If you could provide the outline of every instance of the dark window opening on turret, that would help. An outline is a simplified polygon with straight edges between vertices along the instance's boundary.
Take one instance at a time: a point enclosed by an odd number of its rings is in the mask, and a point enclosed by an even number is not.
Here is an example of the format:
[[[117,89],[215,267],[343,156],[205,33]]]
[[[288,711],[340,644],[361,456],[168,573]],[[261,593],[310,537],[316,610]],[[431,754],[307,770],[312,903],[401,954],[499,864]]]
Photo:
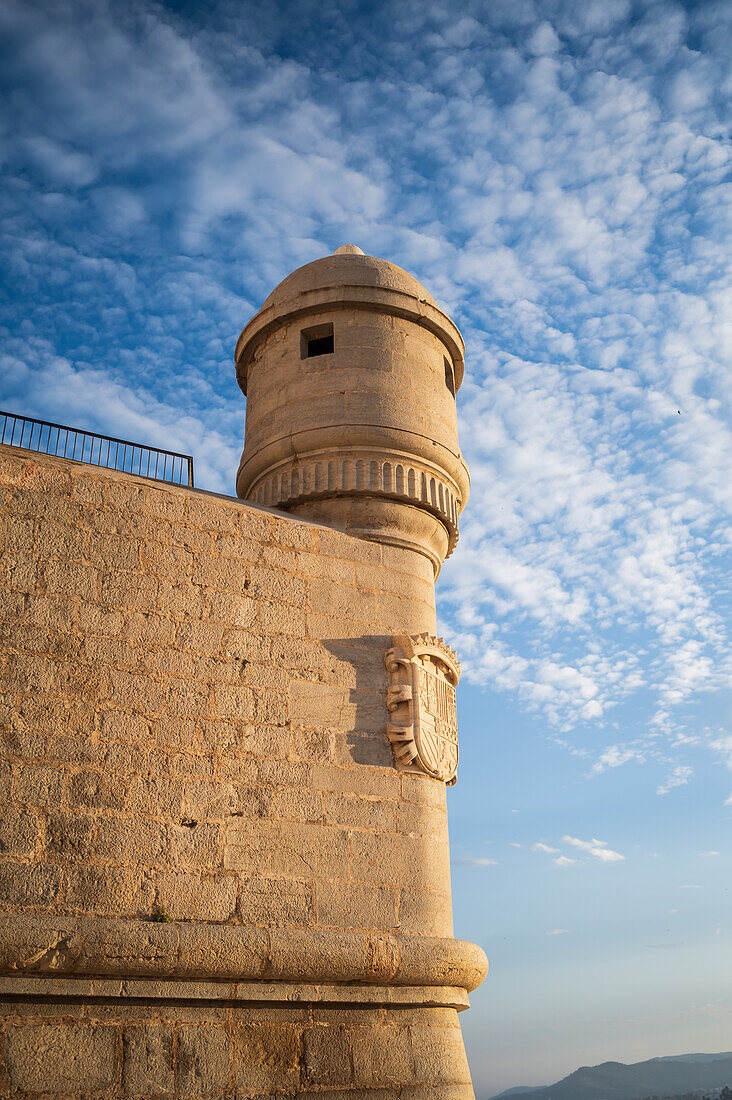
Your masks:
[[[301,359],[334,353],[334,336],[333,323],[320,325],[301,331]]]
[[[453,366],[450,360],[445,357],[444,360],[445,383],[452,396],[455,397],[455,386]]]

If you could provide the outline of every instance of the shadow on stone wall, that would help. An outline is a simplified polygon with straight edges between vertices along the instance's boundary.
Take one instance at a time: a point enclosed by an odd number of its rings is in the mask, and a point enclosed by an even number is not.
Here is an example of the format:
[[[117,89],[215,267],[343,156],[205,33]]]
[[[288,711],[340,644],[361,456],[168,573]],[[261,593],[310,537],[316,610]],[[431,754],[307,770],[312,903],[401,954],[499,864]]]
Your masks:
[[[386,702],[387,678],[383,657],[392,643],[390,635],[364,635],[359,637],[322,639],[322,643],[326,651],[326,677],[343,695],[342,723],[337,728],[346,731],[344,748],[350,761],[357,764],[387,767],[392,765],[392,751],[386,732],[387,717]]]

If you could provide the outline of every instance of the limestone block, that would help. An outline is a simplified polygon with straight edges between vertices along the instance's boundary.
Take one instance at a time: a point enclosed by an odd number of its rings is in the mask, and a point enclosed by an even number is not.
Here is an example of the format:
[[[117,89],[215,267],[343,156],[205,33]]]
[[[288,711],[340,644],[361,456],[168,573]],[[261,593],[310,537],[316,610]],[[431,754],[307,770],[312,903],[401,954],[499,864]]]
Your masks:
[[[188,818],[185,825],[172,825],[169,830],[170,856],[174,867],[194,870],[212,870],[222,866],[223,848],[220,824],[208,824],[196,822]],[[163,849],[163,838],[161,834],[160,850],[156,851],[155,847],[151,847],[149,857],[145,858],[145,862],[151,863]],[[151,827],[148,835],[152,845],[156,844],[154,829],[160,828],[157,824],[149,823]]]
[[[167,688],[164,694],[161,709],[167,710],[169,714],[184,717],[191,717],[196,718],[210,715],[210,692],[207,685],[186,680],[177,679],[168,683]]]
[[[53,540],[54,549],[61,558],[69,558],[84,557],[91,562],[105,562],[110,569],[129,571],[139,571],[141,566],[140,546],[137,540],[128,536],[112,535],[105,532],[93,531],[89,537],[86,553],[84,553],[84,540],[74,549],[66,547],[67,539],[60,541],[55,533]],[[77,531],[77,535],[86,534]]]
[[[381,769],[358,767],[336,767],[324,765],[317,765],[312,768],[311,778],[312,784],[316,789],[357,795],[367,798],[395,799],[399,798],[400,776],[392,767]]]
[[[301,760],[311,764],[332,762],[335,756],[337,735],[331,730],[306,729],[301,727],[294,727],[291,731],[291,743],[292,755]]]
[[[262,559],[263,551],[263,543],[255,538],[246,536],[237,530],[232,533],[225,533],[217,534],[214,538],[212,547],[197,547],[193,549],[211,549],[216,556],[228,557],[254,565]],[[189,529],[182,529],[183,532]]]
[[[228,823],[224,863],[226,868],[248,875],[305,878],[324,875],[342,878],[349,859],[348,833],[344,830],[333,827],[325,829],[322,825],[295,822],[251,821],[243,819],[234,819]]]
[[[136,871],[112,867],[80,866],[69,872],[66,900],[69,909],[100,913],[105,915],[136,916],[142,913],[152,913],[155,902],[155,887],[152,880]]]
[[[97,602],[100,595],[100,573],[98,569],[84,566],[78,562],[65,562],[49,559],[43,563],[42,571],[44,587],[47,595],[57,595],[66,596],[72,591],[79,600]],[[112,598],[104,601],[113,605],[119,602]],[[35,591],[36,584],[28,591]]]
[[[432,837],[445,841],[447,837],[447,817],[445,809],[441,806],[433,806],[420,803],[400,803],[398,810],[398,822],[396,831],[406,834],[418,836]]]
[[[318,671],[323,667],[325,652],[321,643],[312,641],[302,636],[274,637],[270,639],[269,650],[271,660],[277,665],[293,671],[297,670],[301,672]]]
[[[451,937],[453,933],[452,904],[449,889],[442,892],[431,890],[421,890],[411,887],[400,890],[399,909],[399,926],[402,933],[438,937]]]
[[[452,1028],[437,1028],[418,1026],[411,1027],[414,1058],[415,1075],[418,1081],[433,1083],[461,1083],[470,1086],[470,1074],[459,1026],[456,1019]]]
[[[129,608],[141,611],[152,611],[155,607],[158,594],[158,583],[155,578],[142,575],[138,572],[124,572],[116,570],[111,570],[102,577],[101,592],[102,603],[115,608]],[[69,591],[69,581],[67,580],[64,590]]]
[[[68,783],[68,800],[70,805],[86,809],[120,809],[125,805],[126,797],[126,789],[117,783],[112,781],[110,776],[89,770],[85,770],[76,773],[71,776]]]
[[[261,603],[259,609],[259,621],[262,631],[271,636],[284,635],[297,638],[304,638],[307,629],[305,612],[301,609],[287,607],[286,609],[276,604]]]
[[[401,797],[404,801],[415,803],[419,805],[428,804],[446,812],[446,801],[447,797],[445,784],[429,776],[416,773],[406,773],[401,773]]]
[[[340,882],[317,882],[316,887],[316,907],[318,924],[322,927],[386,930],[394,930],[397,926],[397,892],[389,887],[378,887]]]
[[[193,583],[204,587],[232,593],[242,593],[249,588],[249,581],[250,567],[244,562],[229,558],[217,558],[202,555],[196,557],[193,572]]]
[[[338,729],[349,729],[355,716],[355,704],[351,702],[348,690],[340,686],[302,680],[293,680],[289,685],[289,716],[291,721],[309,727],[322,727]]]
[[[126,807],[131,813],[155,817],[163,815],[180,818],[183,814],[184,780],[178,777],[170,778],[163,776],[146,775],[137,776],[130,780],[126,797]]]
[[[269,812],[272,818],[288,821],[314,822],[319,821],[323,818],[323,799],[321,793],[310,788],[281,787],[273,790]]]
[[[173,1049],[173,1030],[171,1026],[159,1025],[158,1026],[126,1027],[123,1033],[123,1058],[122,1085],[125,1096],[139,1098],[174,1096],[175,1080]]]
[[[326,822],[358,829],[366,829],[376,832],[394,832],[396,828],[396,806],[395,802],[381,801],[330,793],[326,793],[324,801],[324,814]]]
[[[180,515],[172,520],[170,524],[161,524],[156,536],[159,541],[169,542],[174,546],[181,546],[195,553],[214,551],[224,553],[216,549],[216,537],[212,531],[199,529],[193,525],[191,517],[191,507],[196,510],[198,502],[192,497],[187,500],[188,506],[188,519],[186,520],[182,508]]]
[[[83,619],[83,611],[91,610],[91,605],[76,605],[69,600],[70,592],[54,597],[47,597],[40,595],[36,590],[31,601],[23,601],[22,614],[23,621],[51,630],[64,633],[71,631],[75,615],[77,623]]]
[[[51,858],[58,857],[85,860],[92,855],[96,847],[96,820],[88,815],[56,811],[49,814],[46,820],[46,853]]]
[[[148,921],[121,921],[117,919],[97,919],[72,921],[70,927],[74,935],[80,928],[83,939],[83,946],[79,960],[74,966],[78,971],[95,974],[152,975],[157,977],[173,973],[176,969],[179,951],[180,930],[177,925],[156,923]],[[51,927],[50,919],[45,917],[45,928]]]
[[[353,880],[362,882],[383,883],[421,888],[439,889],[449,882],[449,860],[447,844],[421,838],[389,834],[377,836],[366,832],[354,832],[351,836],[351,865]]]
[[[119,864],[133,864],[138,863],[150,866],[163,862],[168,849],[168,840],[165,827],[157,822],[142,820],[135,818],[100,818],[97,822],[95,851],[98,857],[110,859]]]
[[[28,857],[34,854],[38,829],[38,820],[34,814],[21,811],[12,805],[4,810],[0,820],[0,853],[21,857]]]
[[[238,810],[239,796],[236,788],[232,783],[210,782],[204,780],[190,779],[185,782],[185,793],[182,802],[182,814],[185,818],[200,821],[208,819],[217,820]]]
[[[235,926],[231,927],[207,926],[198,924],[180,926],[180,969],[185,975],[218,978],[237,976],[248,979],[261,977],[266,969],[268,953],[268,940],[267,933],[258,928]]]
[[[85,1089],[90,1092],[111,1087],[115,1081],[117,1072],[115,1030],[110,1027],[42,1025],[10,1028],[7,1043],[8,1073],[12,1089],[36,1093],[76,1093],[82,1081]]]
[[[239,909],[243,923],[276,927],[289,926],[304,927],[313,923],[313,911],[312,890],[309,884],[293,880],[264,879],[245,877],[240,881],[239,896]]]
[[[235,878],[185,873],[159,874],[156,878],[158,900],[161,907],[175,920],[219,921],[224,922],[231,918],[236,907],[237,885]]]
[[[378,598],[376,594],[356,587],[336,583],[333,578],[312,577],[309,583],[309,593],[312,607],[317,607],[319,613],[336,618],[340,616],[368,624],[377,622]]]
[[[412,1049],[412,1037],[409,1028],[386,1026],[377,1031],[372,1028],[361,1027],[353,1029],[352,1051],[355,1080],[358,1084],[373,1087],[402,1086],[415,1081],[415,1056]]]
[[[257,601],[246,596],[229,593],[210,591],[206,594],[210,621],[225,624],[238,628],[247,628],[252,624],[257,612]]]
[[[236,1068],[236,1083],[243,1096],[250,1096],[255,1090],[265,1093],[271,1091],[281,1095],[283,1091],[297,1088],[300,1082],[300,1030],[292,1026],[287,1027],[277,1023],[259,1022],[250,1024],[240,1024],[234,1029],[233,1040],[234,1061]]]
[[[285,785],[300,787],[305,787],[309,785],[311,780],[311,769],[303,762],[269,758],[261,759],[258,772],[261,783],[274,786]]]
[[[344,1026],[306,1028],[303,1034],[305,1070],[305,1082],[313,1082],[320,1086],[337,1086],[346,1087],[352,1082],[353,1076],[350,1047],[347,1030]]]
[[[306,580],[283,572],[253,565],[249,571],[250,582],[247,589],[249,595],[256,599],[275,602],[302,608],[307,598]]]
[[[180,583],[173,584],[165,580],[158,580],[158,607],[161,613],[174,619],[178,619],[190,616],[199,618],[203,616],[208,602],[212,599],[215,594],[212,589],[205,589],[196,584]]]
[[[186,1100],[201,1100],[205,1097],[224,1096],[229,1083],[229,1046],[225,1029],[219,1026],[190,1026],[182,1026],[178,1032],[177,1063],[177,1081],[180,1097]]]
[[[141,545],[139,552],[139,562],[134,566],[125,566],[125,568],[141,568],[151,576],[166,578],[176,582],[186,579],[192,580],[194,556],[189,550],[179,546],[154,542],[146,542]]]
[[[0,897],[3,908],[17,907],[21,908],[50,906],[54,903],[60,891],[62,879],[59,870],[55,867],[42,864],[33,864],[10,862],[0,863]]]

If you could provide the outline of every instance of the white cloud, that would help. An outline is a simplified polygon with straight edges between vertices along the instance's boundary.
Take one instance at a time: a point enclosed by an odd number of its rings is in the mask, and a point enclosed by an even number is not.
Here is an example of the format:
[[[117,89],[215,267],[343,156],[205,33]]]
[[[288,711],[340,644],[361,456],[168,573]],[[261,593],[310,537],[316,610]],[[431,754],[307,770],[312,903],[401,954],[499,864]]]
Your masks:
[[[549,854],[559,854],[559,849],[549,846],[542,842],[536,842],[531,847],[533,852],[541,852]]]
[[[667,777],[665,781],[657,787],[657,794],[661,796],[678,787],[687,784],[690,780],[693,774],[693,768],[689,766],[679,765],[674,768],[671,774]]]
[[[570,930],[565,928],[557,928],[548,930],[544,934],[547,936],[555,936],[559,935],[570,934]]]
[[[586,841],[567,835],[563,835],[562,841],[586,853],[596,859],[602,862],[615,862],[624,861],[626,857],[610,849],[605,841],[594,839]]]
[[[619,767],[631,760],[637,760],[641,762],[645,759],[645,752],[641,748],[617,745],[613,745],[604,750],[592,767],[592,773],[599,774],[607,770]]]
[[[560,40],[550,23],[545,21],[539,24],[529,39],[528,44],[528,48],[530,52],[536,55],[549,55],[554,54],[560,49],[561,45]]]
[[[499,865],[499,861],[490,858],[482,857],[460,857],[456,862],[463,866],[482,867],[495,866]]]
[[[577,861],[565,855],[561,855],[553,860],[554,864],[560,867],[570,866],[576,863]]]
[[[732,734],[725,733],[718,736],[711,741],[711,748],[717,752],[722,758],[728,769],[732,772]],[[732,794],[730,794],[726,800],[725,805],[732,805]]]

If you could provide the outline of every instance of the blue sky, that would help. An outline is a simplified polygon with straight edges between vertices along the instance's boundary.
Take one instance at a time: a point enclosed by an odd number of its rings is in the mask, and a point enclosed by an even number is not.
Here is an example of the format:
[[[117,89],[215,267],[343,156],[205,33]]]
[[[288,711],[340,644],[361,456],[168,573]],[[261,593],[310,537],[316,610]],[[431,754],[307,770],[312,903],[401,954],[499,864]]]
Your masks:
[[[456,933],[485,945],[494,968],[463,1023],[479,1099],[511,1084],[547,1083],[581,1063],[728,1048],[732,1020],[730,878],[732,663],[729,634],[732,485],[729,112],[732,9],[728,3],[526,0],[289,3],[5,0],[0,16],[5,111],[0,134],[4,179],[0,200],[3,278],[0,402],[8,408],[195,454],[198,485],[231,493],[243,435],[243,407],[230,359],[237,333],[274,284],[293,268],[351,241],[414,272],[455,318],[467,340],[467,375],[459,400],[461,438],[474,482],[458,550],[439,580],[441,626],[464,660],[460,695],[463,772],[450,796]]]

